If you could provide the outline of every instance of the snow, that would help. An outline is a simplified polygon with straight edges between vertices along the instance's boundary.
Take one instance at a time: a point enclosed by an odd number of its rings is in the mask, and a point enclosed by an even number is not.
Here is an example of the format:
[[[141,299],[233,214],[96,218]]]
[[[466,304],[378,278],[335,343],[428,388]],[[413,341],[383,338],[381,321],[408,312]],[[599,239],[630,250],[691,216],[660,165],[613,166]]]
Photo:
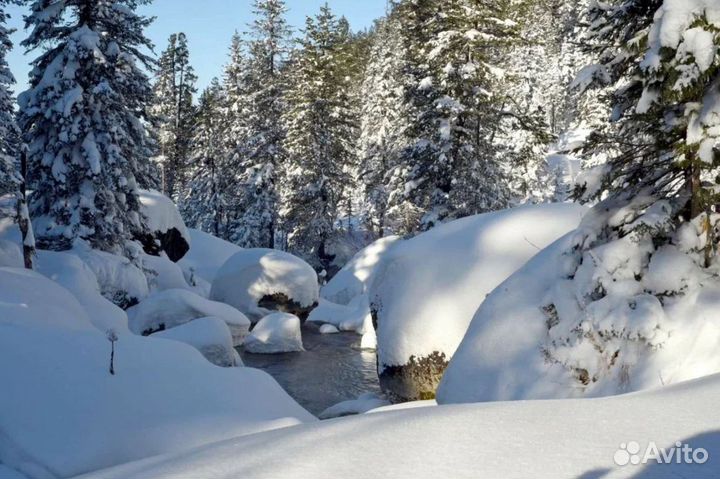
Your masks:
[[[21,249],[19,247],[16,243],[9,241],[0,239],[0,267],[7,267],[20,268],[24,267],[24,262]]]
[[[32,325],[53,330],[57,328],[80,331],[95,330],[86,312],[74,296],[69,292],[56,283],[33,271],[16,268],[8,268],[2,267],[0,273],[0,325]]]
[[[178,263],[185,271],[192,272],[194,276],[199,277],[209,282],[213,281],[217,272],[228,259],[242,250],[240,247],[198,230],[190,229],[189,232],[191,246],[189,251]]]
[[[304,350],[302,342],[301,325],[299,318],[293,315],[285,313],[273,313],[260,320],[250,333],[245,339],[244,343],[244,347],[247,352],[259,354],[271,354],[291,352],[298,352]]]
[[[650,240],[631,241],[627,237],[587,250],[580,260],[574,252],[585,237],[581,229],[564,237],[540,253],[495,290],[478,310],[463,341],[445,373],[437,395],[440,403],[603,396],[658,387],[720,372],[720,355],[712,345],[720,342],[720,287],[707,279],[686,253],[681,253],[675,245],[666,245],[654,252]],[[592,291],[605,291],[602,296],[593,296]],[[679,237],[688,239],[682,228]]]
[[[91,475],[84,479],[143,479],[155,477],[184,479],[189,476],[207,479],[238,477],[277,479],[307,477],[330,478],[334,477],[351,478],[374,477],[410,478],[526,479],[530,474],[558,478],[660,478],[681,477],[704,478],[716,477],[720,470],[713,456],[720,447],[718,397],[720,393],[720,377],[714,377],[649,392],[602,399],[490,403],[431,407],[362,415],[247,436],[200,448],[187,453],[154,458]],[[637,440],[643,452],[650,442],[669,450],[679,441],[695,449],[705,448],[711,460],[703,465],[651,462],[639,465],[617,465],[614,458],[623,459],[621,446]]]
[[[387,406],[391,403],[384,399],[373,393],[367,393],[354,400],[345,401],[329,407],[318,416],[321,419],[328,419],[352,415],[363,414],[372,410]]]
[[[63,306],[72,304],[55,294],[53,283],[43,278],[33,286],[44,286],[45,302],[35,301],[35,308],[15,322],[0,321],[0,376],[4,390],[0,397],[0,462],[33,477],[68,477],[159,454],[178,453],[209,443],[315,419],[299,406],[264,372],[248,368],[219,368],[209,363],[194,348],[177,342],[129,335],[121,336],[115,345],[115,375],[109,375],[110,344],[105,335],[93,329],[67,329],[48,327],[61,321]],[[42,303],[48,306],[43,323],[32,318]],[[13,283],[14,295],[21,294]],[[0,293],[6,299],[5,286]],[[77,324],[81,315],[73,315]]]
[[[243,365],[237,360],[238,356],[234,348],[233,337],[225,321],[219,318],[208,317],[196,319],[171,329],[154,333],[151,337],[178,341],[192,346],[202,353],[205,358],[215,365],[226,367]]]
[[[146,217],[148,226],[150,231],[164,233],[173,229],[177,230],[185,241],[192,247],[192,239],[180,214],[174,202],[169,198],[157,191],[153,190],[139,190],[139,197],[141,204],[141,212]]]
[[[267,249],[247,249],[235,254],[219,270],[213,282],[210,297],[211,299],[229,304],[246,314],[253,320],[257,320],[272,312],[257,304],[265,297],[280,293],[303,308],[311,308],[319,300],[319,288],[317,275],[311,266],[295,256],[280,251]]]
[[[570,204],[549,204],[523,207],[461,219],[438,227],[392,248],[377,268],[371,288],[371,298],[378,314],[378,352],[380,373],[389,365],[405,365],[412,356],[420,358],[432,355],[436,351],[443,353],[449,359],[459,345],[476,310],[490,292],[543,247],[577,226],[585,208]]]
[[[88,316],[97,329],[103,332],[111,330],[118,334],[128,333],[128,321],[126,313],[117,306],[101,295],[99,284],[93,271],[79,258],[71,253],[38,250],[34,266],[36,271],[57,283],[72,293],[85,310]]]
[[[249,329],[251,323],[244,314],[229,305],[208,300],[190,291],[179,289],[172,289],[153,294],[137,305],[128,309],[129,327],[136,334],[145,334],[149,331],[154,332],[162,330],[171,329],[200,318],[211,317],[222,319],[230,329],[235,346],[241,344]]]
[[[322,299],[319,301],[319,305],[309,314],[308,321],[313,322],[324,323],[327,325],[333,325],[342,331],[353,331],[361,335],[365,334],[372,320],[369,302],[367,295],[359,295],[346,306],[338,304]]]
[[[383,256],[400,238],[396,236],[390,236],[378,240],[356,254],[332,279],[321,291],[321,297],[329,301],[347,306],[356,296],[368,293],[368,285],[372,280],[372,276],[377,265]]]
[[[337,327],[331,324],[324,324],[320,327],[319,332],[322,334],[338,334],[340,331]]]
[[[143,267],[147,275],[149,287],[151,291],[162,291],[170,289],[185,289],[194,291],[202,295],[206,292],[202,285],[194,287],[188,284],[184,273],[181,267],[164,256],[155,256],[144,254],[142,255]]]

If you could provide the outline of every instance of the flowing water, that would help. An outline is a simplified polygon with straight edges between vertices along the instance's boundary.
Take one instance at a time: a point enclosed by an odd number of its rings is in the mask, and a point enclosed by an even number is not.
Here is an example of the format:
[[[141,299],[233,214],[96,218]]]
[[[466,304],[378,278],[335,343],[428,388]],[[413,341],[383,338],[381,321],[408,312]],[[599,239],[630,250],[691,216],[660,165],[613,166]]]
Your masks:
[[[320,334],[316,325],[309,323],[303,326],[304,352],[278,354],[271,355],[246,353],[240,347],[239,351],[245,365],[263,370],[272,375],[283,388],[299,403],[309,411],[316,415],[332,405],[346,400],[355,399],[362,394],[370,392],[379,394],[380,390],[376,369],[376,352],[360,349],[361,336],[354,333],[343,332],[327,335]]]

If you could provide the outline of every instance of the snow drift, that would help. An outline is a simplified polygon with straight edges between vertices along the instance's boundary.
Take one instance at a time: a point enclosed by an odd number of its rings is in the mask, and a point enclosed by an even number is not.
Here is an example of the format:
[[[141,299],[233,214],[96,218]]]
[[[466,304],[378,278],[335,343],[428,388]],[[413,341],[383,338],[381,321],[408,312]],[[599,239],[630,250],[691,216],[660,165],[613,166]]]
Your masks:
[[[370,295],[377,325],[378,347],[378,369],[383,390],[395,401],[432,398],[444,370],[463,337],[478,307],[492,290],[542,248],[578,225],[585,208],[571,204],[549,204],[523,207],[466,218],[443,225],[391,248],[377,267],[370,288]]]

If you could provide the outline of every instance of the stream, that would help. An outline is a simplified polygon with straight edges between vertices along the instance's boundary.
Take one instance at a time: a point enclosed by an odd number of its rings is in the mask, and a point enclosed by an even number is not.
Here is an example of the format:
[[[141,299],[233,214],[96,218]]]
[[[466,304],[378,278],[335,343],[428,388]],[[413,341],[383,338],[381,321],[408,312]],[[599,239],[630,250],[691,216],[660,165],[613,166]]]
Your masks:
[[[367,392],[380,393],[376,367],[376,356],[375,351],[360,349],[361,336],[354,333],[346,332],[326,335],[320,334],[318,326],[308,322],[302,329],[305,352],[277,354],[253,354],[244,352],[241,348],[237,348],[245,365],[266,371],[301,405],[311,413],[317,415],[329,407],[343,401],[354,399]]]

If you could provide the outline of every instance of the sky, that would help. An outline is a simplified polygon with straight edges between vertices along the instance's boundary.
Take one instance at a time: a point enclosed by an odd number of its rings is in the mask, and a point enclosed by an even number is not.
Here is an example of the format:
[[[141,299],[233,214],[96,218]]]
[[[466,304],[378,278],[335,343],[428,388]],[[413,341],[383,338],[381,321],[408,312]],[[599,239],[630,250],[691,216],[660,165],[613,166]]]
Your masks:
[[[200,89],[208,85],[213,77],[220,76],[226,60],[231,37],[236,30],[244,32],[252,18],[251,8],[252,0],[154,0],[153,4],[142,8],[141,12],[146,15],[157,17],[156,22],[147,30],[147,35],[154,42],[156,54],[163,50],[171,33],[182,31],[186,33],[188,37],[192,63],[199,77],[198,85]],[[364,29],[372,25],[373,20],[384,15],[386,6],[386,0],[327,0],[327,2],[336,14],[346,16],[354,30]],[[29,69],[28,63],[35,55],[35,51],[27,55],[19,44],[26,35],[23,29],[22,17],[25,10],[21,7],[12,7],[7,10],[12,16],[9,26],[18,30],[13,37],[16,46],[7,58],[18,82],[17,91],[22,91],[26,88]],[[315,14],[326,0],[288,0],[288,22],[297,30],[303,27],[306,16]]]

